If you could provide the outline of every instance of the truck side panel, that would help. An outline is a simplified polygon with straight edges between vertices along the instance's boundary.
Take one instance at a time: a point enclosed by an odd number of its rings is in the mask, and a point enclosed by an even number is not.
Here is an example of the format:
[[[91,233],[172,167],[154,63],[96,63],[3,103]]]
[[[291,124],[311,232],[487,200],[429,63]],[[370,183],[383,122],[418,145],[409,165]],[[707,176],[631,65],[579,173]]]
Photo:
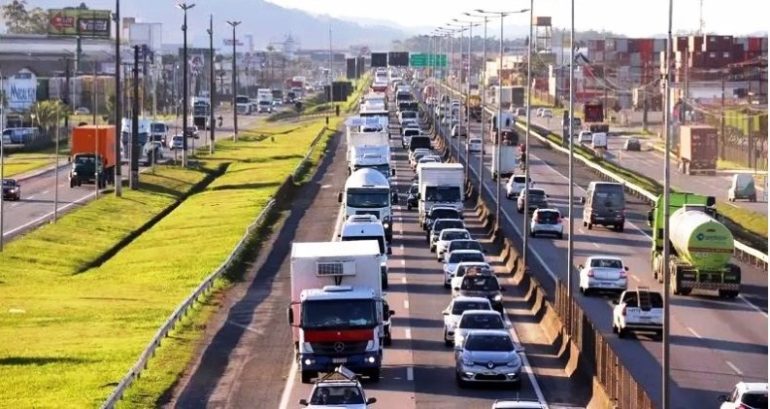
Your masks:
[[[80,153],[95,153],[98,148],[98,153],[103,159],[106,167],[111,167],[115,165],[115,151],[116,135],[114,126],[81,126],[73,129],[70,144],[70,156]]]

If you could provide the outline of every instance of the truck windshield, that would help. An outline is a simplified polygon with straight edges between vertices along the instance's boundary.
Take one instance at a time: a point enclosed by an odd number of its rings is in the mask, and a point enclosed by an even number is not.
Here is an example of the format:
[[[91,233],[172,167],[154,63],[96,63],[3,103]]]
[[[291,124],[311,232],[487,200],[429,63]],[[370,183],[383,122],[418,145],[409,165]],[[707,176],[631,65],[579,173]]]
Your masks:
[[[461,197],[460,188],[457,186],[427,186],[426,189],[425,200],[432,202],[458,202],[462,201]]]
[[[271,105],[271,102],[267,100],[261,100],[260,102],[259,100],[259,105]]]
[[[250,101],[248,97],[243,96],[240,96],[236,97],[236,104],[246,104],[250,103]]]
[[[196,116],[202,116],[207,114],[208,110],[207,111],[207,106],[203,105],[197,105],[193,107],[193,115]]]
[[[390,200],[390,194],[389,190],[384,190],[378,189],[376,190],[353,190],[355,191],[348,190],[346,202],[348,206],[362,208],[379,208],[389,206]]]
[[[375,300],[357,300],[341,299],[339,300],[321,300],[307,301],[303,303],[301,325],[305,329],[332,329],[355,328],[371,328],[378,325]]]
[[[161,133],[166,132],[166,125],[162,123],[155,123],[151,125],[151,132],[156,133]]]
[[[356,165],[354,166],[354,170],[358,170],[363,168],[367,168],[374,169],[378,171],[386,177],[390,177],[390,168],[389,164],[380,164],[378,165]]]
[[[342,236],[341,241],[365,241],[370,240],[377,241],[380,249],[380,254],[385,254],[385,244],[382,236]]]

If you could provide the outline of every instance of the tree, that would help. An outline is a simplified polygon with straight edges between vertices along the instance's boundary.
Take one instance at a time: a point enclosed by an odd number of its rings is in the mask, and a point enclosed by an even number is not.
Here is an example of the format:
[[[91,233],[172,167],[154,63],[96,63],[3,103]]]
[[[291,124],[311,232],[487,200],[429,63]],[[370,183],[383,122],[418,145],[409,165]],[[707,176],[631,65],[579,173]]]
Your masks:
[[[45,134],[50,135],[57,125],[57,121],[62,121],[68,113],[68,107],[58,100],[47,100],[45,101],[37,102],[30,108],[30,114],[35,116],[34,122],[40,126]]]
[[[47,12],[39,7],[37,7],[27,10],[27,0],[12,0],[11,2],[0,7],[0,14],[3,18],[8,32],[18,34],[44,34],[47,32],[48,18]]]

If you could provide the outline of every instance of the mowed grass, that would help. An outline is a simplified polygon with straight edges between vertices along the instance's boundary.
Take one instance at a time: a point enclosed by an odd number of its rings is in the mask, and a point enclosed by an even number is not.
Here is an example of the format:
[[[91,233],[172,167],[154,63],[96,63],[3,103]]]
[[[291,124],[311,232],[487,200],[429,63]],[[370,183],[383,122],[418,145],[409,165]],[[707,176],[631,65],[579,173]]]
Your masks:
[[[123,199],[107,198],[92,203],[64,218],[56,226],[47,226],[9,245],[0,260],[0,339],[9,340],[0,346],[0,389],[13,392],[0,396],[0,407],[94,407],[99,405],[134,362],[171,311],[209,274],[225,259],[241,237],[245,228],[257,215],[283,180],[291,173],[323,125],[321,121],[296,128],[277,127],[266,132],[244,132],[238,144],[222,140],[214,157],[202,157],[204,168],[212,169],[229,162],[228,170],[204,191],[190,197],[171,213],[101,266],[79,273],[82,268],[174,200],[174,194],[158,194],[169,189],[158,186],[150,193],[129,191]],[[180,183],[185,180],[199,180],[204,172],[178,170],[184,174],[142,175],[143,179]]]
[[[29,172],[49,166],[53,166],[56,159],[53,152],[21,152],[8,155],[4,161],[4,177],[13,177],[24,173]],[[61,166],[67,162],[67,157],[60,154],[59,162]]]
[[[717,209],[718,213],[724,216],[734,223],[741,227],[741,228],[767,240],[768,234],[768,218],[766,215],[739,207],[733,205],[728,203],[717,203]]]

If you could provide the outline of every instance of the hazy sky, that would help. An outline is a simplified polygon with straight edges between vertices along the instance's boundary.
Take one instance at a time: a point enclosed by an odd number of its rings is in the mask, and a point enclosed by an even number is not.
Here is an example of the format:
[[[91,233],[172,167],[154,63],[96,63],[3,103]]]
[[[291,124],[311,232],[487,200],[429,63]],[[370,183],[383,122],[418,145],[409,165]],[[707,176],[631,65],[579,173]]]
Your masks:
[[[445,24],[453,18],[463,18],[462,13],[478,8],[503,11],[529,8],[530,1],[524,0],[505,1],[497,0],[476,0],[469,2],[457,0],[266,0],[283,6],[301,9],[316,14],[325,14],[341,18],[359,18],[394,22],[407,27],[423,27],[430,28]],[[575,0],[575,26],[577,30],[603,29],[630,36],[642,36],[667,33],[668,0]],[[770,0],[703,0],[703,14],[707,31],[722,34],[743,34],[758,31],[767,31],[770,12]],[[700,16],[699,11],[700,0],[674,0],[674,30],[694,30],[698,28]],[[568,27],[570,20],[570,0],[535,0],[535,15],[551,16],[555,27]],[[511,23],[524,25],[528,22],[524,14],[507,18]]]

